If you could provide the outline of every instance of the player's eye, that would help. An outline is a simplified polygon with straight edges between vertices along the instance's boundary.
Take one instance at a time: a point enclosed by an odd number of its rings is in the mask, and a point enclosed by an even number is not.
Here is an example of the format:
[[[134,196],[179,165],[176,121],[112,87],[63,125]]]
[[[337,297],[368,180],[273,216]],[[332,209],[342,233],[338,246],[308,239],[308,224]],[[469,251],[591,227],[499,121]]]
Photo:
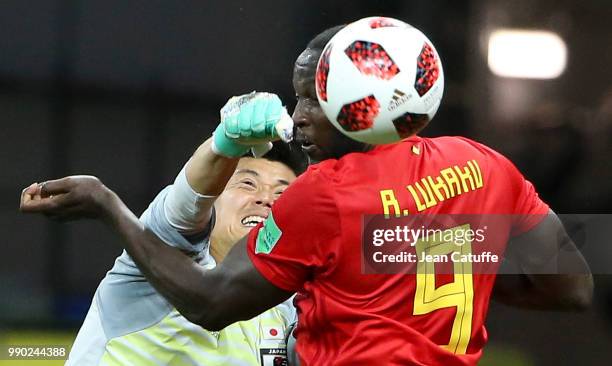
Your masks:
[[[243,180],[242,182],[241,180],[241,185],[247,188],[252,189],[256,188],[256,183],[250,180]]]

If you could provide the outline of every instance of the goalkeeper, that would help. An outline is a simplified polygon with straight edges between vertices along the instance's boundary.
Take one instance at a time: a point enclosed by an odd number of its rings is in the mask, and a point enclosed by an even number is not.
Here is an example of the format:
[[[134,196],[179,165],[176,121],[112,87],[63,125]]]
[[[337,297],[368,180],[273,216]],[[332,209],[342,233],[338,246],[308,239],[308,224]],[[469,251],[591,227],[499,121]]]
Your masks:
[[[204,271],[221,262],[231,247],[253,227],[267,217],[273,202],[293,180],[302,165],[298,151],[290,152],[286,144],[279,144],[264,158],[241,157],[251,149],[261,155],[272,147],[271,141],[281,137],[286,140],[291,139],[292,123],[282,125],[291,119],[277,96],[265,93],[252,93],[239,97],[232,98],[221,111],[221,122],[213,136],[201,145],[178,175],[174,183],[160,192],[140,219],[145,226],[168,245],[178,248],[192,258],[193,264]],[[129,255],[124,251],[99,285],[86,318],[73,345],[67,364],[71,366],[106,365],[271,365],[286,364],[285,337],[296,316],[291,302],[287,301],[249,320],[234,323],[217,332],[208,331],[188,321],[149,283]],[[288,150],[281,153],[286,162],[275,161],[275,157],[283,147]],[[40,195],[34,194],[33,199],[41,199]]]

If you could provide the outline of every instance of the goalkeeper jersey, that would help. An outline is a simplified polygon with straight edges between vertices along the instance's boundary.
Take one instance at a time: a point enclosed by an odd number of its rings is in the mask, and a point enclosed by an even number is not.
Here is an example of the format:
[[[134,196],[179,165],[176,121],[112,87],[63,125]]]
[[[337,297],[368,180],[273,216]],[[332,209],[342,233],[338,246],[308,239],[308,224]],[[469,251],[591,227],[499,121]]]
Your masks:
[[[235,323],[217,332],[210,332],[188,321],[150,285],[128,254],[124,251],[98,287],[88,313],[72,348],[66,366],[156,365],[286,365],[286,354],[285,337],[288,327],[296,317],[294,308],[289,300],[249,320]],[[169,191],[170,186],[160,193],[141,217],[143,224],[169,245],[177,247],[190,256],[202,266],[209,269],[215,267],[215,261],[209,253],[209,238],[208,231],[187,239],[170,224],[164,213],[164,201]]]

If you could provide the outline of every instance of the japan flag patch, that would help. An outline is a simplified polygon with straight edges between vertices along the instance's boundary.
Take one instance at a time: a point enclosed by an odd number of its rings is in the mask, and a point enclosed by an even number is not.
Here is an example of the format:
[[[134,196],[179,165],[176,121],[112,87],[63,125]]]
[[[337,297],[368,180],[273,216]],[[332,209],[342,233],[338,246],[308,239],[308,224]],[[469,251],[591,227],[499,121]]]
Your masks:
[[[263,338],[266,340],[283,340],[285,339],[285,335],[283,329],[279,327],[269,326],[264,326],[263,329]]]

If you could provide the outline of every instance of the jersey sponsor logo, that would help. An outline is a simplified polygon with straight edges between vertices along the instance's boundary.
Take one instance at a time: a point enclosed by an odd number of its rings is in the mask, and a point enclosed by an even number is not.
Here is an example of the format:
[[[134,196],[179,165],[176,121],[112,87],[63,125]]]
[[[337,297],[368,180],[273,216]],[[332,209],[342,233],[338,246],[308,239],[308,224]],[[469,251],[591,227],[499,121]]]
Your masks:
[[[257,236],[255,252],[257,254],[261,253],[265,254],[269,254],[273,249],[276,244],[279,240],[282,234],[282,232],[275,222],[271,211],[269,215],[265,221],[263,227],[259,231]]]

